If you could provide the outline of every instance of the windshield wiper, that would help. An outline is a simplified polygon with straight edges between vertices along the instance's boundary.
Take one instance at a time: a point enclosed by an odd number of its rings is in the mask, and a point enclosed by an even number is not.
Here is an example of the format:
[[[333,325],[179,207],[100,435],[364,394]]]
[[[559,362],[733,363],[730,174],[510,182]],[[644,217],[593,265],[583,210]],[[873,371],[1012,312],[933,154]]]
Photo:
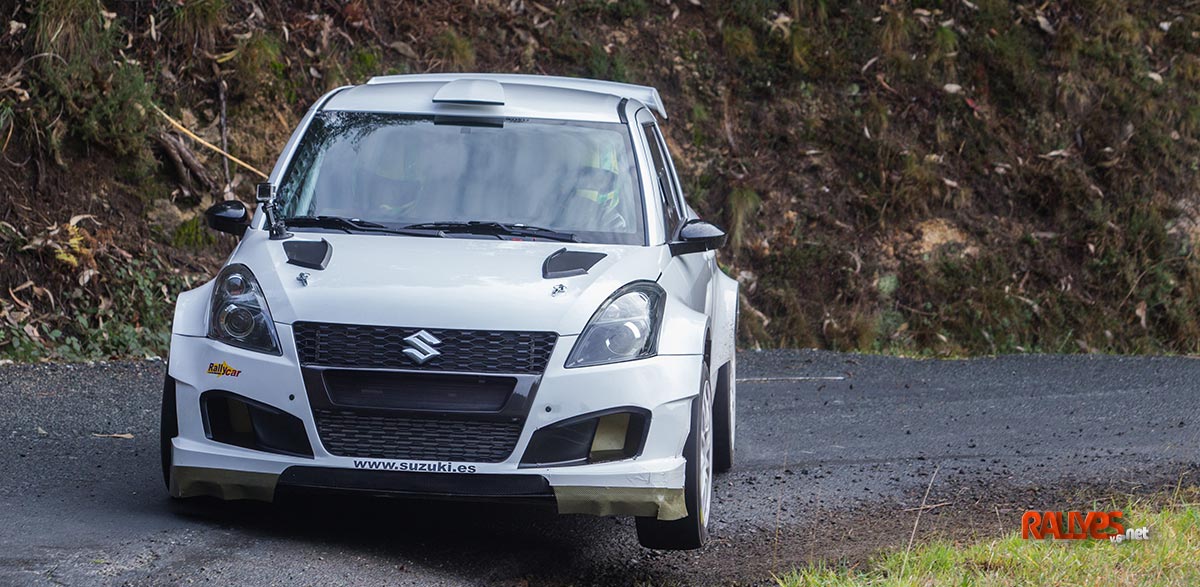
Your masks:
[[[540,238],[563,242],[579,242],[574,234],[557,231],[552,229],[521,224],[512,224],[489,221],[471,221],[467,222],[431,222],[406,225],[403,229],[430,230],[436,230],[448,233],[476,234],[519,237]]]
[[[318,215],[320,216],[301,216],[284,219],[284,224],[289,227],[304,227],[325,228],[341,230],[347,233],[375,233],[433,237],[438,236],[438,232],[434,230],[411,229],[407,227],[399,229],[393,229],[377,223],[336,216]]]

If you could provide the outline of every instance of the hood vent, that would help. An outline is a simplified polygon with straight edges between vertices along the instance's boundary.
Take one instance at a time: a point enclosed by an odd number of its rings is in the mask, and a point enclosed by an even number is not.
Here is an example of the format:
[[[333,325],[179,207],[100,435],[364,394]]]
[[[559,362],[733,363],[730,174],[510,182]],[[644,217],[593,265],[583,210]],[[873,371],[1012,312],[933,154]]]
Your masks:
[[[551,279],[576,276],[587,274],[590,268],[607,256],[603,253],[580,251],[568,251],[565,247],[549,255],[544,261],[542,271],[544,279]]]
[[[332,256],[332,247],[324,238],[319,241],[310,241],[290,240],[283,242],[283,247],[288,259],[288,263],[313,270],[325,270]]]

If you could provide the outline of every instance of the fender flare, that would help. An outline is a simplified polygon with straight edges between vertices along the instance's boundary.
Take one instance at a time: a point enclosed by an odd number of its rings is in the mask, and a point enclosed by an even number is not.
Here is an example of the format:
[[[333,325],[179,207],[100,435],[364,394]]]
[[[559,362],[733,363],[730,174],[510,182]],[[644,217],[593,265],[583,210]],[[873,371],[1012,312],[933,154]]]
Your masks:
[[[714,371],[733,359],[736,352],[737,328],[737,320],[739,308],[739,283],[722,272],[716,278],[716,294],[713,306],[713,322],[712,331],[713,345],[711,359]]]
[[[201,337],[206,336],[206,313],[212,293],[213,281],[210,281],[196,288],[179,294],[174,311],[172,327],[171,331],[173,335],[194,336]]]
[[[662,330],[659,335],[658,354],[663,355],[702,355],[705,350],[705,341],[709,325],[708,317],[702,312],[697,312],[678,299],[668,296],[663,318]]]

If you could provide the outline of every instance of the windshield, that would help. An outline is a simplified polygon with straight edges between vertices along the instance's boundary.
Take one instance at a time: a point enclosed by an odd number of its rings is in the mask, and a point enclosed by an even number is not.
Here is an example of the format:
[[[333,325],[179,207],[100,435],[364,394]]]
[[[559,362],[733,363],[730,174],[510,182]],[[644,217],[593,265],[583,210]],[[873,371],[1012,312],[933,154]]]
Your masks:
[[[357,219],[395,228],[424,223],[491,222],[539,227],[573,235],[580,243],[645,244],[642,204],[628,128],[624,124],[507,119],[502,127],[435,124],[434,118],[392,114],[329,111],[318,113],[305,134],[276,194],[280,217],[329,216]]]

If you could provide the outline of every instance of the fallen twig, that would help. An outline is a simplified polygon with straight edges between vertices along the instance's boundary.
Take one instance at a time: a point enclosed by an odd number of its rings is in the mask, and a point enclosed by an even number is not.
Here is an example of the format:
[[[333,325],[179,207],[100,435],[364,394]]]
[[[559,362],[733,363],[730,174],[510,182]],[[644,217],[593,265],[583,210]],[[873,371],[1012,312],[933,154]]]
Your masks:
[[[189,137],[206,147],[220,154],[235,163],[256,174],[264,179],[269,179],[268,175],[245,162],[237,158],[218,147],[208,142],[189,130],[169,115],[167,114],[156,105],[151,106],[175,128]]]
[[[919,507],[911,508],[907,508],[900,511],[904,512],[921,511],[926,511],[952,504],[952,502],[942,502],[940,503],[927,505],[923,505]]]
[[[905,578],[907,564],[909,557],[915,538],[921,515],[926,504],[927,499],[937,474],[940,469],[940,462],[935,469],[932,475],[922,500],[921,505],[917,510],[917,514],[907,547],[904,556],[900,576]]]

